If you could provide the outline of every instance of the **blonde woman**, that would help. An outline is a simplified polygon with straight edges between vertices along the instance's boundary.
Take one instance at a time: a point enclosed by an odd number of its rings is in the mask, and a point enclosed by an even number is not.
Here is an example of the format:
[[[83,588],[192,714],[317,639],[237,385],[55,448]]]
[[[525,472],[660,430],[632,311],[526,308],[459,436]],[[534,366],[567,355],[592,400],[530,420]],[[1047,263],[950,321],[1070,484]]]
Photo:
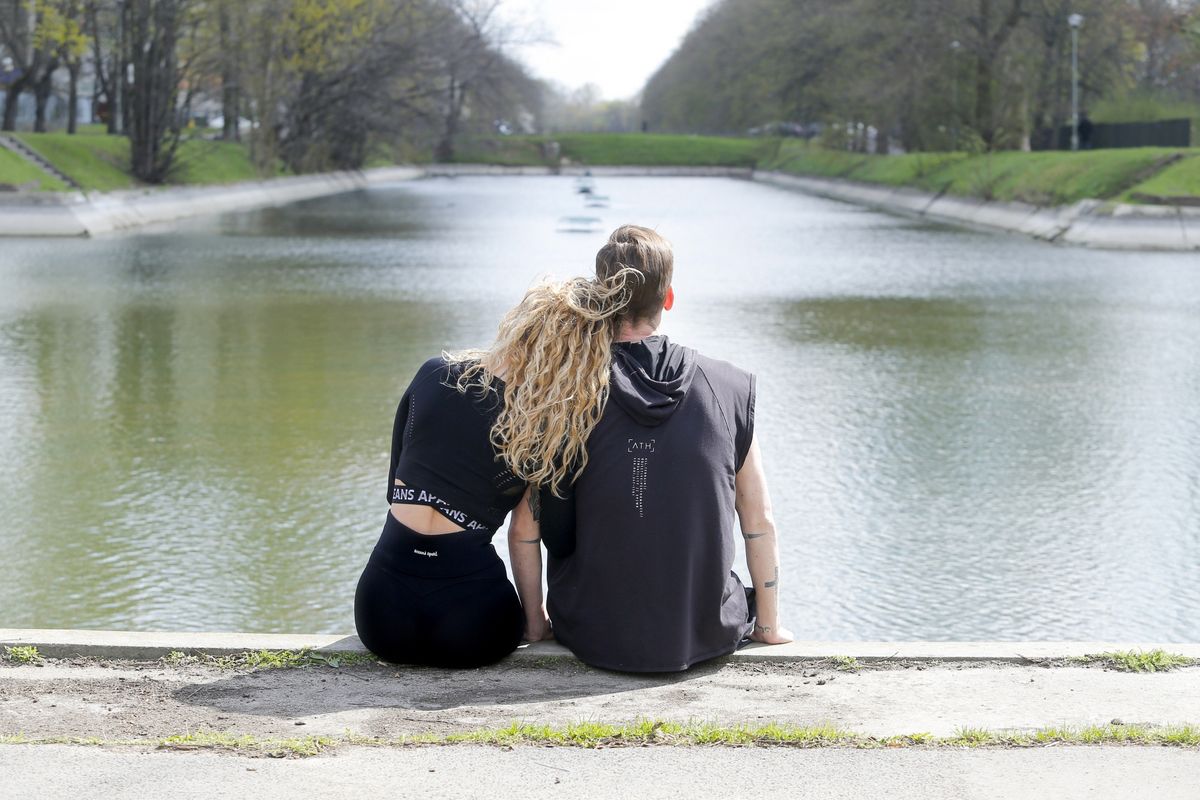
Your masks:
[[[532,485],[556,490],[587,464],[584,444],[602,412],[607,397],[614,329],[642,276],[635,268],[621,267],[602,279],[580,279],[537,285],[504,317],[492,348],[432,358],[420,368],[401,400],[395,418],[387,489],[390,509],[381,535],[360,578],[355,595],[355,626],[364,645],[386,661],[469,668],[495,662],[514,650],[524,635],[532,641],[548,636],[548,623],[540,602],[524,611],[490,540]],[[517,579],[529,582],[528,568]]]

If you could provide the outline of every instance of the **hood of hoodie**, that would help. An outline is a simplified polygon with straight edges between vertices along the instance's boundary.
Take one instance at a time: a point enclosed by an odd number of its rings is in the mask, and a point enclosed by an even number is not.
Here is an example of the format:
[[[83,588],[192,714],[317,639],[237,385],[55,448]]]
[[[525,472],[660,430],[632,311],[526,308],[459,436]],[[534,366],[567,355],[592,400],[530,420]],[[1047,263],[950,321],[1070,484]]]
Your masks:
[[[672,415],[689,389],[695,374],[697,354],[692,349],[671,343],[666,336],[652,336],[637,342],[623,342],[615,345],[609,397],[616,402],[639,424],[647,426],[658,426]]]

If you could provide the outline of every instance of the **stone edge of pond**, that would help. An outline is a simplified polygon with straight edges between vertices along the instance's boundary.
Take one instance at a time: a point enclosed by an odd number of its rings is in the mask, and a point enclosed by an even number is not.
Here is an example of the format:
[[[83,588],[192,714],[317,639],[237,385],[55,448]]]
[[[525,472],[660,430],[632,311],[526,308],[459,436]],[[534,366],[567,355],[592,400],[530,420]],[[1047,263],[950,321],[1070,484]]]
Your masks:
[[[1044,208],[1027,204],[954,197],[914,189],[731,167],[612,166],[514,167],[474,164],[381,167],[360,172],[333,172],[233,184],[129,190],[87,194],[76,192],[0,196],[0,236],[76,237],[102,234],[215,213],[241,211],[339,194],[375,184],[430,177],[547,175],[742,178],[931,221],[977,229],[1016,233],[1047,241],[1110,249],[1183,251],[1200,249],[1200,209],[1160,206],[1107,205],[1097,200],[1084,200],[1070,206]]]
[[[834,179],[800,176],[785,173],[757,171],[752,175],[755,181],[919,219],[977,229],[1015,233],[1042,240],[1107,249],[1183,251],[1200,249],[1200,209],[1166,206],[1118,204],[1114,206],[1098,200],[1082,200],[1069,206],[1043,207],[1017,202],[986,201],[978,198],[957,197],[907,188]]]
[[[242,211],[344,193],[380,183],[417,179],[426,175],[422,167],[386,167],[359,172],[348,171],[276,178],[268,180],[219,185],[193,186],[129,190],[86,194],[78,192],[0,197],[0,236],[49,237],[74,237],[89,236],[216,213]]]
[[[910,662],[992,662],[1010,664],[1039,663],[1108,652],[1161,650],[1200,659],[1200,643],[1048,642],[905,641],[901,642],[803,641],[780,645],[751,644],[728,657],[738,663],[806,661],[850,657],[862,663],[895,661]],[[313,634],[263,634],[236,632],[133,632],[51,629],[0,629],[0,647],[35,646],[44,658],[86,657],[133,661],[155,660],[172,652],[205,653],[216,656],[263,650],[273,651],[310,649],[330,654],[367,652],[356,636]],[[510,658],[518,661],[552,659],[574,660],[573,654],[557,643],[541,642],[520,647]]]

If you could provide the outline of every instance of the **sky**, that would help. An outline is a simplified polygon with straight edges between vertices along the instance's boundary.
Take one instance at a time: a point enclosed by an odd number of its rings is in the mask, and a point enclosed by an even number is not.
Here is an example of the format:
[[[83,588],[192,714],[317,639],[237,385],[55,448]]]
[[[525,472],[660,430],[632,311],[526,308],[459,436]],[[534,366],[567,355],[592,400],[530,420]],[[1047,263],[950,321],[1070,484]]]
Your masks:
[[[503,0],[500,9],[506,19],[539,25],[546,35],[557,41],[557,45],[537,44],[512,47],[510,52],[527,65],[533,74],[574,89],[588,83],[597,84],[605,100],[628,99],[639,91],[650,76],[677,47],[700,11],[710,5],[714,0]]]

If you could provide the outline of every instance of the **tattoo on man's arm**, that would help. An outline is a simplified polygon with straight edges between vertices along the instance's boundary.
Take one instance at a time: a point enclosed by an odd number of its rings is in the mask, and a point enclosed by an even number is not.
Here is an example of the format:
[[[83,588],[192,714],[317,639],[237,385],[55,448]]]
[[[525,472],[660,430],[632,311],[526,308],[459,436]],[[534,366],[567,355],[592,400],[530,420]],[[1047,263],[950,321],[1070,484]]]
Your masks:
[[[766,536],[768,533],[743,533],[744,539],[748,541],[754,539],[760,538]]]
[[[539,538],[518,540],[518,543],[533,544],[538,544],[542,541],[540,537]]]
[[[541,507],[540,504],[540,493],[536,489],[529,492],[528,504],[534,521],[540,522]]]
[[[774,578],[771,580],[764,583],[764,589],[769,588],[776,588],[778,583],[778,578],[779,574],[778,569],[778,565],[776,565],[774,571]]]

